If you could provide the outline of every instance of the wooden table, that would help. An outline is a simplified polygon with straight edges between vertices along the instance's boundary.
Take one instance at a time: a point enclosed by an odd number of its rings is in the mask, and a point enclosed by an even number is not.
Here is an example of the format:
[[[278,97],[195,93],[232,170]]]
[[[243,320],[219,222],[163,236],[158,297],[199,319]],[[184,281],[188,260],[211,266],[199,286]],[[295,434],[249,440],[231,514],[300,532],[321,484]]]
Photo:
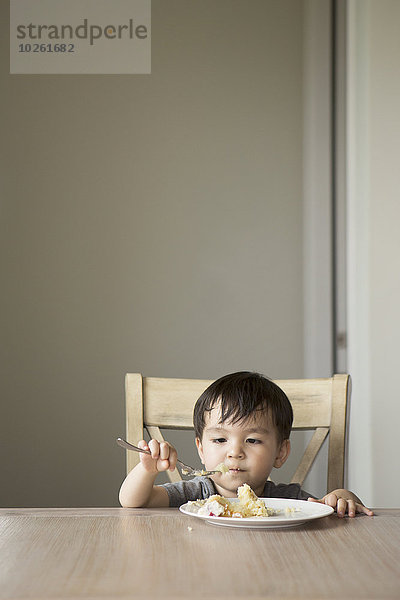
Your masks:
[[[220,527],[183,515],[176,509],[0,509],[0,598],[73,599],[173,599],[231,600],[236,598],[255,599],[400,599],[400,509],[378,509],[375,517],[358,516],[354,519],[340,519],[333,515],[295,528],[275,530],[248,530]]]

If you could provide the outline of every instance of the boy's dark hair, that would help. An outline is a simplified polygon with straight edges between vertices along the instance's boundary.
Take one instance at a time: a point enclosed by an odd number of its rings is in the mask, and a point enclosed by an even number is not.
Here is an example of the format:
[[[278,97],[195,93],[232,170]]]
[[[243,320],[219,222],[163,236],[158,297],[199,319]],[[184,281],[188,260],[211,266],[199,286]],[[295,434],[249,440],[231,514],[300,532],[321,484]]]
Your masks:
[[[255,415],[256,411],[269,412],[278,433],[278,439],[280,443],[284,440],[289,438],[293,420],[293,411],[289,399],[280,387],[263,375],[253,372],[243,371],[226,375],[215,381],[204,391],[195,404],[193,418],[195,436],[201,440],[205,424],[205,413],[211,411],[215,405],[220,404],[221,413],[220,424],[227,421],[234,423],[245,421],[250,417]]]

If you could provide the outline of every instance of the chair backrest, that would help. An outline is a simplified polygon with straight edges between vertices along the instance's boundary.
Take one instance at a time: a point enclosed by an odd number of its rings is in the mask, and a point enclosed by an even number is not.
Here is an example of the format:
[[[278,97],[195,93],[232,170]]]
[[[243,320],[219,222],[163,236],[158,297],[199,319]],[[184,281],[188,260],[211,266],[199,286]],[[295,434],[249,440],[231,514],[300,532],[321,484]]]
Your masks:
[[[313,435],[290,482],[302,484],[310,469],[325,439],[329,435],[327,491],[343,487],[344,477],[347,407],[350,394],[350,376],[345,374],[337,374],[330,378],[295,380],[274,380],[284,390],[292,405],[294,414],[293,430],[315,430]],[[126,377],[126,426],[127,440],[135,444],[143,438],[145,428],[151,437],[163,441],[160,429],[193,429],[192,418],[193,408],[197,399],[214,380],[176,379],[145,377],[137,373],[133,374],[129,373]],[[127,469],[128,473],[138,462],[140,457],[135,453],[127,451]],[[181,480],[177,469],[173,472],[166,472],[172,482]]]

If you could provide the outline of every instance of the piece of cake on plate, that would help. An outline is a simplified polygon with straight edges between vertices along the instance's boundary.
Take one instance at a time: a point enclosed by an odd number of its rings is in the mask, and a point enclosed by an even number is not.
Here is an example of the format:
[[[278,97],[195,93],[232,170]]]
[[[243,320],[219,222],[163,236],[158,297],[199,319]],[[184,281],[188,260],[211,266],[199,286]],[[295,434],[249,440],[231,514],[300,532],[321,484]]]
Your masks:
[[[251,517],[267,517],[275,515],[279,512],[273,509],[267,508],[264,502],[258,498],[248,484],[244,484],[238,488],[237,493],[239,502],[232,502],[228,499],[218,495],[214,495],[204,500],[198,500],[189,503],[198,507],[197,514],[205,516],[218,517],[248,518]]]

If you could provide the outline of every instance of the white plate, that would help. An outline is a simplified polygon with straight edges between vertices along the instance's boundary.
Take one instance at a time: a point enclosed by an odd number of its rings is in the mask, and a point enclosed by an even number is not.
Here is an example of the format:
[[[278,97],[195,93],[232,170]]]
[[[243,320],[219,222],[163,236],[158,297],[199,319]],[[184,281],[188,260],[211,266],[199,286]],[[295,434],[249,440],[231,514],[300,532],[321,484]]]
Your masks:
[[[333,513],[334,509],[324,504],[299,500],[276,498],[260,498],[268,508],[276,509],[282,511],[279,515],[268,517],[234,518],[228,517],[214,517],[197,514],[199,507],[190,503],[183,504],[179,509],[183,514],[203,520],[215,525],[242,528],[277,528],[298,526],[309,521],[327,516]],[[234,502],[238,502],[238,498],[230,498],[229,501]],[[286,508],[294,509],[294,512],[286,512]]]

